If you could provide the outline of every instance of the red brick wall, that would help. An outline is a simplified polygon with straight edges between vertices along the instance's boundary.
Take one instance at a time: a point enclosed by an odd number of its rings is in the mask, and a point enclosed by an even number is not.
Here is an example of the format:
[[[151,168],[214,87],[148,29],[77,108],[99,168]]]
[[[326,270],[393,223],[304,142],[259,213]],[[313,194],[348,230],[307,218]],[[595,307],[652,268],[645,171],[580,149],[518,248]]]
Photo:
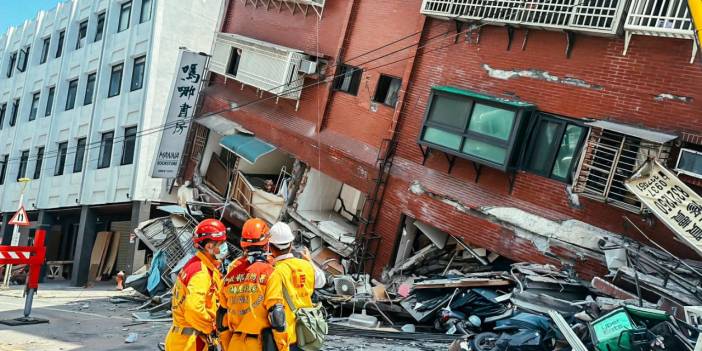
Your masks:
[[[448,161],[439,151],[429,157],[425,168],[421,166],[422,156],[416,142],[431,87],[438,85],[449,85],[506,98],[515,98],[535,104],[539,110],[579,118],[612,119],[616,121],[677,133],[688,131],[700,134],[702,125],[702,66],[689,64],[691,41],[648,37],[634,37],[627,56],[622,56],[623,40],[578,35],[570,60],[565,57],[565,36],[561,33],[531,30],[525,50],[521,50],[524,30],[516,30],[511,51],[507,51],[507,34],[504,28],[485,26],[482,31],[479,44],[467,44],[461,39],[457,45],[418,56],[407,98],[407,109],[400,124],[398,158],[405,161],[395,168],[377,230],[384,238],[380,252],[387,253],[376,262],[376,269],[387,264],[394,247],[400,214],[404,213],[433,224],[474,244],[496,250],[515,260],[544,260],[539,251],[510,232],[482,219],[462,213],[438,201],[410,194],[407,184],[417,181],[439,195],[444,195],[471,206],[513,206],[556,220],[577,219],[608,230],[640,239],[632,230],[624,227],[622,216],[627,215],[635,221],[641,221],[637,215],[580,197],[582,209],[571,208],[567,200],[565,189],[566,184],[523,172],[518,174],[512,194],[508,194],[508,178],[504,173],[484,167],[478,184],[473,181],[475,172],[471,163],[464,160],[457,160],[451,174],[447,175]],[[483,65],[502,70],[541,70],[554,76],[580,79],[597,88],[586,88],[520,77],[505,80],[489,77]],[[652,227],[641,224],[642,228],[672,251],[685,256],[696,257],[691,250],[671,238],[673,234],[658,223]],[[426,26],[425,38],[439,34],[454,24],[431,19]],[[655,97],[662,92],[692,98],[687,103],[678,101],[655,101]],[[600,262],[579,262],[581,272],[589,275],[602,270]],[[565,249],[556,249],[563,257],[573,256]],[[425,50],[445,44],[438,41]]]

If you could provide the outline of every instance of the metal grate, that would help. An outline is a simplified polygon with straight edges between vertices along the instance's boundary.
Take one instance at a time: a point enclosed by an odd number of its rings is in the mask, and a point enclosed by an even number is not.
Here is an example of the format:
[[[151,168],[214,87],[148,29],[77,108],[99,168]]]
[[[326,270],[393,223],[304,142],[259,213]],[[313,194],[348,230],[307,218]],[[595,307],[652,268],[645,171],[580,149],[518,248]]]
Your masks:
[[[624,209],[637,213],[642,211],[642,205],[636,197],[625,188],[624,181],[630,178],[641,165],[650,157],[657,158],[663,162],[667,161],[670,151],[670,146],[653,142],[603,129],[593,128],[585,147],[585,151],[582,157],[580,169],[574,188],[574,192],[595,200],[605,202]]]
[[[624,7],[626,2],[621,0],[423,0],[421,12],[425,15],[436,17],[475,21],[498,24],[504,24],[533,27],[556,30],[568,30],[588,32],[595,34],[604,34],[615,35],[619,28]]]

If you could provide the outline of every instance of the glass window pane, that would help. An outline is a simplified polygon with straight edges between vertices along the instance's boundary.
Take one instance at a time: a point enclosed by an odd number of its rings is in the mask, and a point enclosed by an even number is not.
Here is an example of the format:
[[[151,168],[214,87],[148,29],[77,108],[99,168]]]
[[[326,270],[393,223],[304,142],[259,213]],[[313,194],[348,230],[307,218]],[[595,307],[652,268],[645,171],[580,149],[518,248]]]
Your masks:
[[[82,170],[83,165],[86,146],[86,138],[80,138],[82,139],[78,139],[77,144],[73,170],[74,173],[81,172]]]
[[[458,135],[438,129],[430,127],[427,127],[424,133],[422,140],[451,149],[455,150],[459,150],[461,142],[462,137]]]
[[[683,170],[693,173],[698,174],[702,174],[702,155],[697,153],[691,152],[682,152],[677,168]]]
[[[514,122],[515,116],[515,111],[505,110],[477,103],[476,102],[469,125],[469,130],[474,132],[504,140],[508,140],[510,136]]]
[[[546,176],[550,171],[551,166],[550,161],[556,151],[558,135],[558,129],[561,124],[551,120],[542,119],[534,132],[531,142],[531,148],[527,166],[529,170]]]
[[[467,122],[468,114],[471,102],[468,100],[439,95],[435,95],[433,98],[431,109],[428,116],[428,121],[442,124],[454,128],[465,130],[465,126]]]
[[[576,125],[569,125],[566,129],[561,143],[559,151],[556,157],[551,175],[555,178],[563,179],[563,180],[567,179],[574,163],[578,145],[585,130],[584,128]]]
[[[151,19],[151,15],[152,9],[151,0],[142,0],[142,5],[140,19],[140,23],[143,23]]]
[[[45,112],[45,116],[47,116],[51,115],[54,97],[55,87],[50,87],[52,88],[49,88],[46,106]]]
[[[502,165],[505,163],[506,153],[506,148],[498,146],[488,143],[476,140],[467,139],[464,146],[462,151],[466,154],[493,162]]]

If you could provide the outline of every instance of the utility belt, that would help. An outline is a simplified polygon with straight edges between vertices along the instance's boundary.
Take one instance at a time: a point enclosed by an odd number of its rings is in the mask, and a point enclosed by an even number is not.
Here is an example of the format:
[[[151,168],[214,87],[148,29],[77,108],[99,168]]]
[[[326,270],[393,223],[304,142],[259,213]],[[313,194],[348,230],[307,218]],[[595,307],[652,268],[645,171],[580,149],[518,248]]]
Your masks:
[[[258,339],[259,337],[259,335],[257,334],[252,334],[241,332],[235,331],[234,334],[237,335],[242,336],[246,338],[251,338]]]
[[[201,335],[202,333],[193,328],[187,327],[179,327],[175,325],[171,327],[171,331],[174,333],[188,336],[197,335]]]

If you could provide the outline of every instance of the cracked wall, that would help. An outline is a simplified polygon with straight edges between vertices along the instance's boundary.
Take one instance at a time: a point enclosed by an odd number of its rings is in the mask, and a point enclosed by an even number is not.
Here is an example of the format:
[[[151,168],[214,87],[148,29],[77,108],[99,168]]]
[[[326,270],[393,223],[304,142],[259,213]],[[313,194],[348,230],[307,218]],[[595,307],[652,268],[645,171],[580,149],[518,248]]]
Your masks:
[[[660,101],[658,102],[667,101],[676,101],[681,102],[686,104],[691,103],[693,99],[692,97],[684,96],[677,95],[669,93],[661,93],[654,97],[655,102],[656,101]]]
[[[572,77],[560,77],[552,74],[547,71],[535,69],[505,70],[494,68],[487,64],[483,64],[482,67],[490,77],[502,80],[508,80],[516,78],[526,78],[544,81],[587,89],[598,90],[604,90],[603,86],[587,82],[585,80]]]

